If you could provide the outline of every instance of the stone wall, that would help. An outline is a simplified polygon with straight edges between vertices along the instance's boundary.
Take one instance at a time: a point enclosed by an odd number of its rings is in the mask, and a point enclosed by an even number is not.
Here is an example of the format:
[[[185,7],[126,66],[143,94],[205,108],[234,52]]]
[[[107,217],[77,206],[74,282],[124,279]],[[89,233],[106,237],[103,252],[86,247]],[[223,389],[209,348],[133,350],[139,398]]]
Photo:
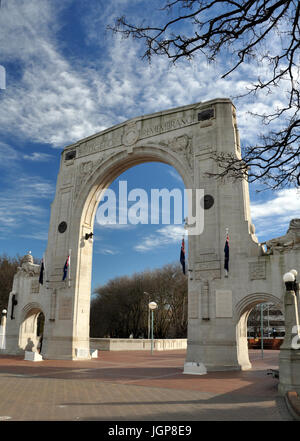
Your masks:
[[[113,338],[115,339],[105,338],[90,338],[90,346],[91,350],[114,351],[144,350],[151,350],[151,339],[121,339]],[[170,350],[178,350],[187,348],[187,339],[153,339],[153,350],[159,351]]]

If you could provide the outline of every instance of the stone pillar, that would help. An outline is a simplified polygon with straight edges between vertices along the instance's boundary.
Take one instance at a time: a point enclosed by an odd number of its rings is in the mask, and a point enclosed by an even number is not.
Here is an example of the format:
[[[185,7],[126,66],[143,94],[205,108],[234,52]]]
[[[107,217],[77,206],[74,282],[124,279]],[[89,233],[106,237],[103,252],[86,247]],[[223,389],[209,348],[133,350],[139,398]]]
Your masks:
[[[278,392],[282,395],[289,391],[296,391],[299,395],[300,391],[300,345],[296,343],[297,337],[297,331],[299,336],[299,324],[297,298],[294,290],[290,289],[291,287],[287,286],[284,298],[285,331],[285,336],[284,341],[280,348],[279,365],[279,381]]]

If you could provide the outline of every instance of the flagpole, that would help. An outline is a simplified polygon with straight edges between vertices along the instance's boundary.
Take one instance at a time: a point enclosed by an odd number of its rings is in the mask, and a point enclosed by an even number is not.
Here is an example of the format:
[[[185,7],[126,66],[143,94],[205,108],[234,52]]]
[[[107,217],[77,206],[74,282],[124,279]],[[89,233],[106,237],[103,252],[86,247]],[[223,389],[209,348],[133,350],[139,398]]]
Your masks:
[[[71,276],[70,278],[71,274],[71,249],[69,249],[69,266],[68,270],[69,268],[68,275],[68,286],[70,289],[71,283]]]

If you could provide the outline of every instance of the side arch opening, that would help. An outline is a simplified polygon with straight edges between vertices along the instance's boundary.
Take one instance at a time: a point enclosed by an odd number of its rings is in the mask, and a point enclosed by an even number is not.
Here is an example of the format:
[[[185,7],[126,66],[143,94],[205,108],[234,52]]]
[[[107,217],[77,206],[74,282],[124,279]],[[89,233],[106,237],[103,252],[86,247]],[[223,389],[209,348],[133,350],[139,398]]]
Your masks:
[[[24,351],[40,352],[41,337],[43,337],[45,318],[45,316],[40,305],[35,303],[27,304],[23,309],[22,314],[22,318],[20,326],[19,335],[19,348]]]
[[[261,304],[270,303],[278,306],[282,310],[283,306],[281,300],[277,297],[271,294],[267,293],[254,293],[256,294],[251,294],[243,298],[236,306],[235,312],[236,322],[236,332],[237,350],[238,362],[241,367],[241,370],[251,369],[252,365],[249,358],[248,341],[248,320],[251,313],[256,306]]]

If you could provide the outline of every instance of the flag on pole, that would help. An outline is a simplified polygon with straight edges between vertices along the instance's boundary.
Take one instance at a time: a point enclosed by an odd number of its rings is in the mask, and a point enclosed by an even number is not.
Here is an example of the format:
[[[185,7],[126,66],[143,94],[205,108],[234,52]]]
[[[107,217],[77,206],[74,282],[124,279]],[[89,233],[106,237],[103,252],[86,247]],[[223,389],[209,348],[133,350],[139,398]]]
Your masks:
[[[185,248],[184,239],[182,239],[182,242],[180,256],[180,262],[182,266],[183,274],[185,274]]]
[[[43,284],[44,272],[45,268],[44,263],[44,255],[43,258],[41,262],[40,273],[39,278],[39,282],[42,286]]]
[[[66,279],[68,271],[69,265],[69,260],[70,256],[68,256],[65,263],[63,271],[63,278],[62,280],[64,281]]]
[[[224,250],[225,256],[224,264],[224,268],[228,273],[229,269],[229,236],[227,232],[227,234],[225,244]]]

